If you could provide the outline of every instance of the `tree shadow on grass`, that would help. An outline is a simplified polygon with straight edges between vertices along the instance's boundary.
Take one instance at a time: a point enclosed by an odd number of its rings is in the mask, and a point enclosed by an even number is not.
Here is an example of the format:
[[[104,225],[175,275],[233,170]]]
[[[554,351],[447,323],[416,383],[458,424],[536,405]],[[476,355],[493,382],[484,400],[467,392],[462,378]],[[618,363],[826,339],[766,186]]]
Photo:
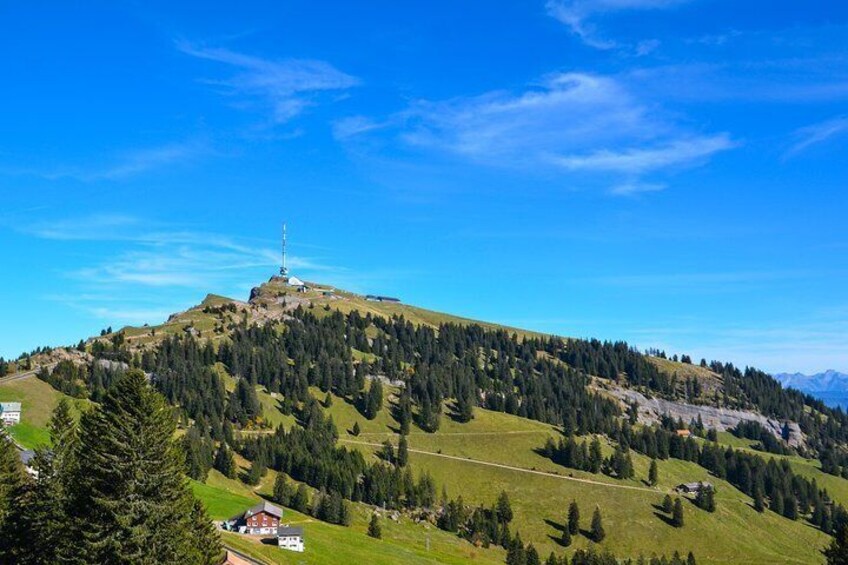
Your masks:
[[[565,530],[566,526],[565,524],[562,524],[552,520],[546,518],[544,521],[547,525],[555,529],[561,533]]]
[[[562,538],[561,536],[557,536],[551,535],[549,533],[548,538],[549,538],[559,546],[564,548],[570,546],[571,544],[567,546],[563,543]]]
[[[674,522],[672,518],[668,516],[661,512],[654,512],[654,515],[658,518],[663,522],[672,527],[676,527]]]

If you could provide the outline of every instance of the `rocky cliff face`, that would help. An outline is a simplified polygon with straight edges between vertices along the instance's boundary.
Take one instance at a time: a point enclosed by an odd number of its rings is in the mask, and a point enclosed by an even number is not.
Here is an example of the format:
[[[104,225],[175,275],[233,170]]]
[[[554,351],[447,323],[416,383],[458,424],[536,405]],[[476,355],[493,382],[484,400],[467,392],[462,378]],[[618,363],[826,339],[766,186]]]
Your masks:
[[[705,427],[714,428],[718,431],[727,431],[733,428],[740,422],[745,420],[758,422],[773,433],[777,437],[782,437],[783,423],[752,411],[738,410],[696,405],[680,402],[670,401],[658,398],[648,398],[637,391],[613,386],[607,390],[614,396],[628,403],[638,402],[639,421],[647,424],[656,423],[663,414],[667,414],[676,419],[680,419],[687,424],[700,416]],[[790,446],[797,447],[805,445],[805,439],[797,423],[789,422],[789,437],[788,442]]]

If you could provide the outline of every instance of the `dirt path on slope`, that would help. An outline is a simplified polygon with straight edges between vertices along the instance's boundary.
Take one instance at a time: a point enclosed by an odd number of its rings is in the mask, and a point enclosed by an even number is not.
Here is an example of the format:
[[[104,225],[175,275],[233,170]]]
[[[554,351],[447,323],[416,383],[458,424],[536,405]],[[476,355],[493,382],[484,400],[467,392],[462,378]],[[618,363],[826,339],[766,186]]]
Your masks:
[[[571,481],[611,488],[641,491],[657,494],[661,494],[665,491],[645,487],[641,487],[630,485],[608,483],[594,480],[561,475],[548,472],[479,460],[410,448],[409,447],[408,452],[455,460],[468,463],[504,469],[519,472],[539,475],[551,478]],[[340,438],[338,441],[344,443],[355,444],[376,447],[381,447],[384,445],[380,443],[367,442]]]

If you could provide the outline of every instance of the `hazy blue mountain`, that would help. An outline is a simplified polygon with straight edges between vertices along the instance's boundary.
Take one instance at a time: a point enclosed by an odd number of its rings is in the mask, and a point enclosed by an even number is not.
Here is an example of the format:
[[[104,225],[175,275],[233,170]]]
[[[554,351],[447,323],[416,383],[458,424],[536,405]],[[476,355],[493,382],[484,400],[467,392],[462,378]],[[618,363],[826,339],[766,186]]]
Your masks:
[[[831,406],[848,406],[848,374],[832,370],[810,375],[806,375],[799,373],[782,373],[773,375],[784,387],[790,387],[809,394],[821,400]]]

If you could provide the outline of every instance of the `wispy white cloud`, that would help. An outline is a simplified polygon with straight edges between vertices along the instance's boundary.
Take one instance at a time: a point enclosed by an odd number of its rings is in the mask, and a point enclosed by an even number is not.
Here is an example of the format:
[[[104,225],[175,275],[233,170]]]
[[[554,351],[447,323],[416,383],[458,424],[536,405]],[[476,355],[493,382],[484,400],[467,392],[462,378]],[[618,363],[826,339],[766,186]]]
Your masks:
[[[74,179],[84,182],[107,181],[118,181],[166,167],[186,164],[213,152],[206,142],[199,140],[190,140],[157,146],[123,151],[106,158],[100,163],[84,165],[67,165],[51,168],[5,167],[1,170],[6,174],[21,175],[32,175],[49,180]]]
[[[663,183],[624,182],[609,189],[611,194],[619,196],[632,196],[645,193],[658,192],[666,189],[667,185]]]
[[[157,251],[124,254],[125,261],[116,261],[101,268],[82,272],[87,276],[111,274],[117,281],[134,282],[156,286],[171,285],[191,286],[197,279],[189,273],[197,273],[211,269],[218,271],[235,270],[244,268],[276,266],[280,261],[279,251],[268,247],[251,245],[224,235],[198,231],[167,229],[173,227],[142,220],[133,216],[118,214],[96,214],[83,217],[37,222],[18,229],[23,232],[43,239],[60,240],[124,242]],[[333,268],[305,257],[289,255],[287,259],[292,268],[321,271]],[[179,264],[182,268],[174,269]]]
[[[548,0],[545,5],[548,15],[562,23],[587,46],[602,50],[609,50],[622,46],[617,41],[602,37],[597,27],[591,20],[596,17],[606,14],[623,11],[664,9],[685,3],[690,0]],[[641,42],[636,47],[636,54],[644,55],[656,48],[659,43],[649,42]]]
[[[835,118],[799,129],[795,133],[796,142],[785,152],[784,157],[791,157],[805,150],[811,146],[822,143],[838,136],[845,134],[848,130],[848,116],[840,116]]]
[[[660,183],[642,181],[641,175],[670,172],[703,163],[716,153],[732,148],[736,143],[725,133],[703,135],[682,127],[655,105],[650,107],[640,101],[615,77],[572,72],[549,75],[518,94],[498,90],[477,96],[435,102],[415,101],[407,110],[380,121],[358,117],[336,128],[337,139],[349,143],[375,134],[376,130],[396,132],[401,142],[416,149],[439,151],[489,166],[551,171],[562,174],[597,176],[620,187],[613,194],[629,194],[660,189]]]
[[[224,87],[228,92],[260,98],[271,108],[273,123],[285,123],[301,113],[315,101],[315,96],[320,92],[345,90],[360,84],[358,79],[341,71],[324,61],[305,59],[287,59],[277,61],[244,54],[222,48],[205,47],[180,39],[175,45],[182,53],[201,59],[216,62],[238,69],[237,73],[229,78],[221,80],[208,80],[210,84]]]
[[[709,157],[718,152],[733,148],[735,144],[726,133],[716,136],[674,140],[669,143],[649,148],[629,148],[621,151],[601,150],[585,155],[575,155],[551,157],[552,161],[564,168],[571,170],[602,171],[613,171],[634,174],[639,174],[659,169],[692,164]]]
[[[685,63],[635,68],[621,76],[620,80],[636,92],[647,98],[670,101],[701,102],[729,101],[734,102],[813,103],[840,101],[848,99],[848,57],[823,54],[766,60],[748,59],[724,59],[719,62]]]
[[[60,240],[110,240],[119,239],[126,229],[137,227],[140,222],[136,217],[118,214],[95,214],[82,218],[69,218],[47,221],[42,221],[24,225],[21,229],[26,233],[45,239]]]

